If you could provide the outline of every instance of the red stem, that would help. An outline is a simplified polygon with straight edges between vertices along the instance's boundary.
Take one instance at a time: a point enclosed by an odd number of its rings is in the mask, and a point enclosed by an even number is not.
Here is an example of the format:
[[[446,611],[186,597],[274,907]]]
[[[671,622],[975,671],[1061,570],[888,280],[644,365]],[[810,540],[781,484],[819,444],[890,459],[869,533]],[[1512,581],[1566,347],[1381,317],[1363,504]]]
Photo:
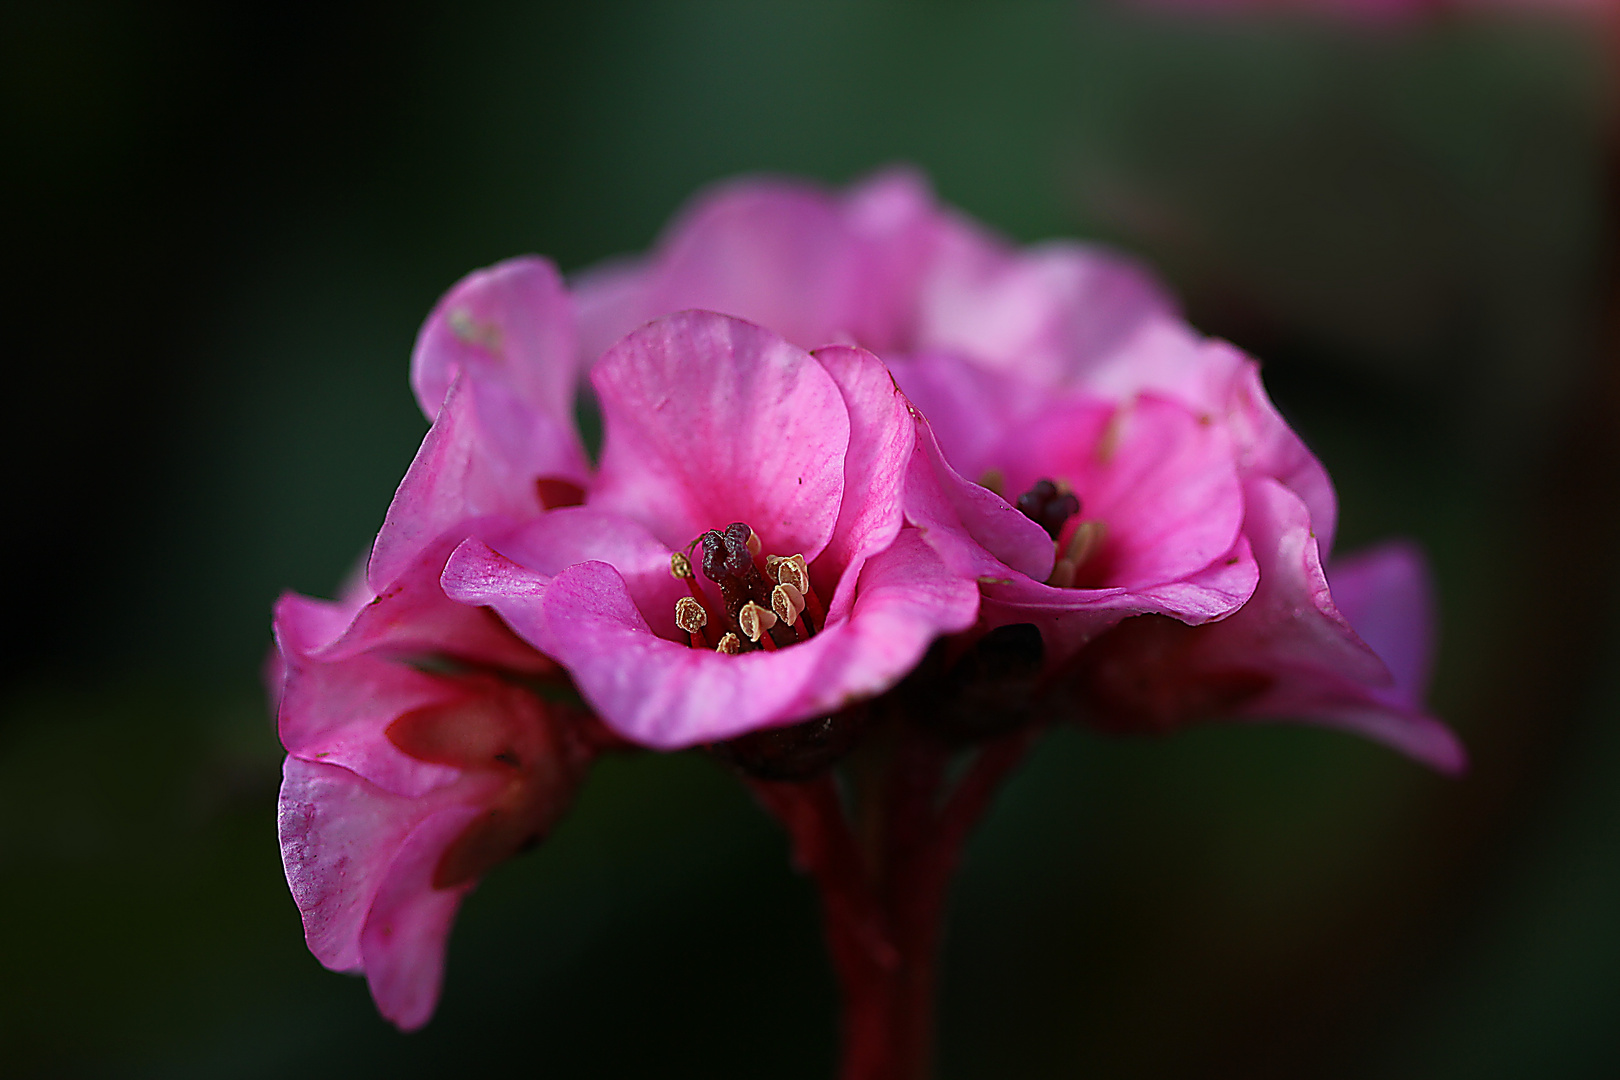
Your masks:
[[[881,777],[882,786],[862,812],[880,817],[868,834],[874,842],[864,851],[830,773],[803,783],[754,781],[752,786],[765,807],[784,824],[792,841],[797,865],[813,878],[821,894],[826,938],[844,998],[841,1080],[926,1080],[932,1073],[934,978],[945,899],[964,842],[1006,775],[1021,759],[1036,735],[1032,728],[987,745],[946,799],[942,797],[950,750],[931,736],[908,728],[902,733]]]

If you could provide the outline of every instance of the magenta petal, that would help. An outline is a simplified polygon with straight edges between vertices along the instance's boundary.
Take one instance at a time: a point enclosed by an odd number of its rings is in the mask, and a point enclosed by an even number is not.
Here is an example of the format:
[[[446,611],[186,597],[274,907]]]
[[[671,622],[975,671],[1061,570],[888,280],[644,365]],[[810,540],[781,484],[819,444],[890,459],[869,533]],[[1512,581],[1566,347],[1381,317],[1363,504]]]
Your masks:
[[[521,256],[468,275],[440,299],[419,334],[412,356],[411,383],[426,417],[435,419],[453,381],[464,372],[475,383],[505,383],[530,410],[542,413],[564,429],[570,428],[577,377],[575,330],[571,301],[553,264],[547,259]]]
[[[592,375],[604,413],[605,440],[599,479],[590,496],[590,504],[642,522],[669,548],[683,548],[703,531],[738,521],[748,522],[771,552],[801,554],[813,561],[831,538],[843,495],[843,463],[851,427],[839,389],[823,367],[809,355],[756,325],[706,312],[684,312],[646,326],[620,341],[597,365]]]
[[[851,331],[848,322],[856,304],[860,265],[858,249],[851,241],[834,200],[818,188],[798,182],[772,179],[750,179],[723,185],[701,198],[675,223],[660,246],[642,320],[693,307],[717,311],[766,326],[805,349],[826,344]]]
[[[440,889],[433,886],[434,871],[448,847],[482,811],[477,805],[455,805],[435,812],[419,823],[400,847],[376,893],[361,934],[360,945],[367,981],[380,1013],[404,1031],[416,1030],[428,1021],[437,1003],[442,981],[447,940],[454,915],[471,884]]]
[[[1057,242],[1018,252],[967,221],[955,220],[943,231],[922,296],[917,349],[961,353],[988,367],[1050,385],[1066,384],[1123,346],[1146,320],[1172,315],[1176,307],[1151,274],[1131,259],[1094,246]]]
[[[778,650],[726,656],[669,642],[652,634],[611,565],[583,562],[554,578],[542,604],[541,646],[569,669],[581,691],[608,725],[635,742],[665,750],[723,739],[831,711],[889,688],[912,668],[935,636],[967,628],[978,610],[975,585],[948,574],[938,556],[911,530],[902,530],[892,547],[868,560],[849,619],[825,628],[809,641]]]
[[[1183,578],[1141,588],[1056,588],[1020,575],[981,583],[984,595],[981,624],[991,627],[1028,621],[1042,631],[1048,666],[1060,666],[1091,640],[1128,617],[1141,614],[1165,615],[1192,626],[1225,618],[1251,599],[1260,574],[1247,539],[1240,536],[1232,550],[1206,567]]]
[[[953,354],[936,353],[887,361],[890,371],[905,395],[926,417],[943,453],[961,475],[976,479],[997,466],[992,453],[1031,418],[1052,402],[1052,388],[966,361]]]
[[[367,575],[373,589],[382,593],[448,530],[469,520],[486,515],[532,516],[541,510],[534,484],[533,462],[495,451],[486,437],[472,385],[461,379],[454,385],[394,497],[372,550]]]
[[[531,642],[536,641],[538,605],[552,577],[575,563],[594,561],[608,562],[618,570],[643,617],[665,637],[677,637],[672,615],[678,597],[688,595],[686,586],[670,572],[670,550],[637,523],[587,506],[553,511],[495,538],[492,547],[475,540],[466,542],[451,558],[442,579],[446,593],[463,604],[487,605],[497,611],[514,631]]]
[[[1333,599],[1340,613],[1389,667],[1400,699],[1410,706],[1419,706],[1427,687],[1433,650],[1434,604],[1426,561],[1417,546],[1403,541],[1391,541],[1334,562],[1329,573]]]
[[[844,462],[844,497],[832,538],[817,568],[826,563],[841,573],[835,588],[822,593],[832,597],[827,609],[828,618],[837,621],[847,613],[862,565],[868,557],[889,547],[903,524],[902,503],[906,472],[915,444],[915,425],[906,401],[880,360],[865,350],[848,346],[831,346],[813,354],[833,378],[848,410],[851,432]],[[817,588],[828,588],[825,582],[817,581]]]
[[[1333,603],[1312,531],[1309,511],[1300,498],[1275,479],[1257,479],[1246,484],[1247,512],[1244,528],[1260,566],[1260,580],[1253,599],[1221,626],[1222,634],[1209,636],[1204,657],[1238,668],[1251,667],[1258,656],[1277,669],[1324,673],[1372,687],[1391,686],[1393,677],[1380,659],[1353,631]]]
[[[1041,581],[1050,575],[1055,559],[1054,544],[1043,528],[995,493],[960,476],[945,459],[926,420],[918,419],[917,448],[907,471],[906,517],[942,556],[953,573],[971,578],[1001,576],[1007,567]]]
[[[429,802],[390,794],[336,765],[305,761],[291,756],[286,759],[278,813],[278,831],[285,869],[293,897],[303,918],[308,946],[322,964],[334,970],[353,971],[362,966],[360,935],[373,900],[388,867],[409,833],[433,808]]]

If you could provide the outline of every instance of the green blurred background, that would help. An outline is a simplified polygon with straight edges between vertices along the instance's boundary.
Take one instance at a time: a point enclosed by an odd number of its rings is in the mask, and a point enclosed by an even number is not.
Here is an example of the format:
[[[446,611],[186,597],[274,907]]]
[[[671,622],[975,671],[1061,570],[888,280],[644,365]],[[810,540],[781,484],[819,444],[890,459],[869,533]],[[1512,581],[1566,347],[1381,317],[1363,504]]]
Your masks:
[[[1004,794],[971,846],[954,898],[943,972],[942,1077],[1592,1077],[1620,1075],[1620,672],[1610,561],[1620,550],[1608,161],[1611,82],[1598,34],[1568,22],[1457,18],[1378,28],[1275,19],[1175,21],[1097,5],[820,2],[515,5],[58,3],[9,6],[0,22],[9,270],[5,417],[7,606],[0,668],[0,1072],[57,1076],[413,1076],[476,1068],[546,1076],[829,1077],[834,1053],[834,998],[809,885],[789,870],[783,838],[720,767],[690,754],[609,762],[551,842],[486,879],[458,920],[438,1017],[408,1038],[376,1018],[362,981],[324,972],[305,951],[274,843],[279,750],[258,683],[272,598],[284,587],[327,596],[365,547],[425,428],[405,382],[412,336],[437,295],[468,270],[523,251],[551,254],[566,270],[643,246],[695,188],[738,171],[783,170],[838,183],[897,160],[926,168],[942,197],[1023,241],[1068,234],[1108,240],[1150,257],[1185,299],[1192,321],[1262,356],[1273,395],[1334,473],[1343,498],[1342,550],[1394,533],[1421,539],[1437,564],[1445,623],[1434,702],[1471,747],[1474,772],[1451,782],[1353,738],[1296,727],[1209,727],[1158,743],[1055,732]]]

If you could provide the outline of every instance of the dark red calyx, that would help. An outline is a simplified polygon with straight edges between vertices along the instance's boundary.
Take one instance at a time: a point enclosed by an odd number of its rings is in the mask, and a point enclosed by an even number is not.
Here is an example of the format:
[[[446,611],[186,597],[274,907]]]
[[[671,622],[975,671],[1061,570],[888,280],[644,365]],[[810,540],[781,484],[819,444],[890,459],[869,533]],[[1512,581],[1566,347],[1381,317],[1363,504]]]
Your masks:
[[[1062,492],[1052,480],[1043,478],[1037,481],[1029,490],[1018,497],[1014,506],[1022,513],[1042,527],[1055,542],[1068,520],[1080,512],[1081,504],[1077,496],[1070,492]]]

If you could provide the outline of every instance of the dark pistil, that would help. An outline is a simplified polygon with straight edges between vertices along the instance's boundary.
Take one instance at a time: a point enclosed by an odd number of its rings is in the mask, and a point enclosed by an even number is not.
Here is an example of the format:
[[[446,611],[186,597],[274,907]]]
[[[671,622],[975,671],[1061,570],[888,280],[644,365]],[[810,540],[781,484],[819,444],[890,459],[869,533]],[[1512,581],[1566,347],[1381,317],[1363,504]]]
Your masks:
[[[730,524],[724,531],[710,530],[701,536],[703,573],[720,589],[729,628],[738,628],[738,615],[744,605],[751,601],[770,612],[772,586],[755,564],[747,542],[753,530],[745,523]],[[795,640],[791,628],[779,624],[768,631],[776,645],[790,644]]]
[[[1061,492],[1052,480],[1043,478],[1037,481],[1029,490],[1018,497],[1015,504],[1019,511],[1044,528],[1055,542],[1068,520],[1080,512],[1081,506],[1079,499],[1071,492]]]

